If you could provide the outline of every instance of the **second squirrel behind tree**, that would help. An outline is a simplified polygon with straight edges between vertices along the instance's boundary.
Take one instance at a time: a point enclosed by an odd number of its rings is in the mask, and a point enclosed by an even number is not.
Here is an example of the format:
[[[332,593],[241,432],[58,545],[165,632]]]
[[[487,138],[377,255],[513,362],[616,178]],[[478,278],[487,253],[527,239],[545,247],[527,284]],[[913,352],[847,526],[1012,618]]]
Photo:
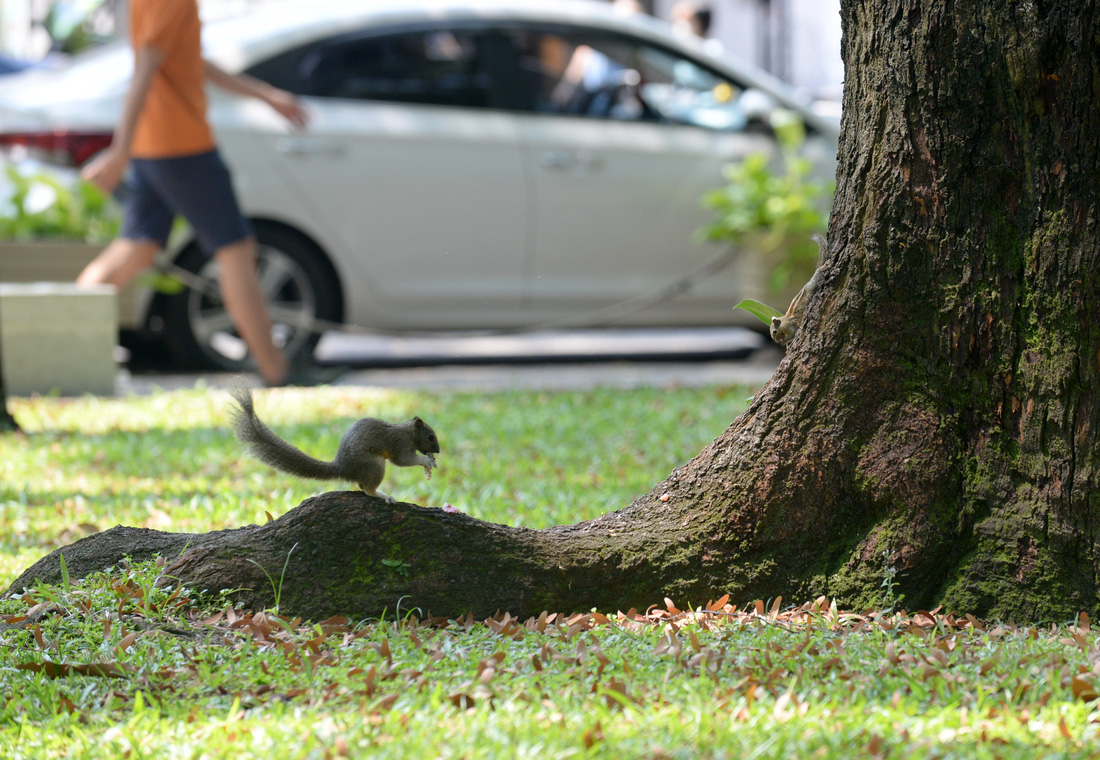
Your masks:
[[[818,260],[815,270],[809,281],[805,284],[792,301],[786,313],[781,316],[771,317],[770,334],[774,341],[781,346],[787,346],[793,339],[801,325],[808,304],[817,287],[819,274],[822,268],[827,247],[825,238],[815,234],[813,238],[819,247]]]
[[[404,423],[395,424],[372,418],[363,418],[354,423],[343,435],[334,460],[329,462],[313,458],[275,434],[255,414],[251,390],[245,385],[231,387],[231,394],[239,406],[234,412],[232,423],[238,439],[246,443],[253,456],[271,467],[296,476],[320,480],[344,480],[354,483],[367,494],[383,499],[388,503],[394,503],[396,499],[377,490],[384,476],[386,459],[399,466],[423,466],[429,479],[436,464],[434,454],[440,452],[437,436],[430,426],[417,417]]]

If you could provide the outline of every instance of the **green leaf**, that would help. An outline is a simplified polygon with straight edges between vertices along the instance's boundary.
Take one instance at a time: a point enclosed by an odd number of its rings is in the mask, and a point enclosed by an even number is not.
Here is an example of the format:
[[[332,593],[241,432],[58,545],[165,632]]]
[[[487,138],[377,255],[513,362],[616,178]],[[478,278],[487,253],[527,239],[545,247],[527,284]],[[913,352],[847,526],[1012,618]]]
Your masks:
[[[758,253],[769,254],[768,260],[780,259],[780,268],[771,280],[773,290],[785,286],[796,273],[809,275],[816,260],[816,248],[810,241],[811,233],[825,231],[833,188],[831,183],[812,181],[812,164],[800,151],[806,139],[805,127],[794,112],[777,113],[772,127],[781,145],[780,152],[757,152],[723,168],[726,185],[707,192],[701,198],[702,205],[713,213],[712,221],[697,234],[697,239],[722,241],[737,245],[754,245]]]
[[[758,318],[766,325],[770,325],[772,317],[779,317],[784,316],[782,312],[769,305],[753,299],[744,299],[733,308],[738,308],[746,310]]]

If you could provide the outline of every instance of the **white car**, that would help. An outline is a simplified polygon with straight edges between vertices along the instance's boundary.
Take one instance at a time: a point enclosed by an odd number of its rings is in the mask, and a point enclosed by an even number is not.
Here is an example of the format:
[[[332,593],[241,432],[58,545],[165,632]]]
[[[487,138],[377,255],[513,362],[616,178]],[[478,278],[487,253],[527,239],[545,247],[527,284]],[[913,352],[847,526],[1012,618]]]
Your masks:
[[[622,15],[604,3],[562,0],[317,0],[257,3],[246,14],[204,23],[204,54],[228,70],[249,73],[302,96],[313,118],[307,131],[296,133],[264,104],[209,89],[209,117],[261,246],[262,284],[271,303],[279,342],[291,353],[314,347],[320,331],[337,322],[385,331],[512,329],[546,325],[722,325],[736,321],[732,306],[747,294],[734,265],[669,298],[660,297],[719,256],[722,246],[693,241],[693,233],[711,217],[699,202],[704,192],[724,184],[721,167],[757,151],[776,151],[776,139],[761,119],[760,103],[796,110],[810,129],[805,150],[828,180],[834,172],[838,121],[820,115],[783,84],[743,63],[709,54],[699,41],[678,37],[666,24],[642,15]],[[114,44],[76,58],[65,70],[12,76],[0,84],[0,146],[22,144],[83,162],[109,142],[133,62],[126,44]],[[123,322],[161,332],[180,361],[237,369],[248,359],[214,288],[204,286],[214,267],[185,236],[170,254],[180,267],[199,273],[198,286],[174,296],[142,294]]]

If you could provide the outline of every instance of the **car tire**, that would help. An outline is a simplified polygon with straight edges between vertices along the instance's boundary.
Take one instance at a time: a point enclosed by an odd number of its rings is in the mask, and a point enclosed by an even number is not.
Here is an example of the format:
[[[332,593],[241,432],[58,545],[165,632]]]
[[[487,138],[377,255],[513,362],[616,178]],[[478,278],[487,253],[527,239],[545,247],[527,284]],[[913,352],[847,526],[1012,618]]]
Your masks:
[[[327,258],[317,245],[300,233],[280,225],[258,222],[253,225],[257,241],[258,275],[271,318],[274,342],[291,361],[314,350],[325,327],[317,322],[339,323],[342,319],[342,297],[338,279]],[[163,298],[161,310],[165,342],[177,367],[189,369],[212,369],[234,372],[255,370],[255,364],[226,310],[218,284],[216,261],[193,242],[183,249],[175,261],[176,266],[192,274],[182,292]]]

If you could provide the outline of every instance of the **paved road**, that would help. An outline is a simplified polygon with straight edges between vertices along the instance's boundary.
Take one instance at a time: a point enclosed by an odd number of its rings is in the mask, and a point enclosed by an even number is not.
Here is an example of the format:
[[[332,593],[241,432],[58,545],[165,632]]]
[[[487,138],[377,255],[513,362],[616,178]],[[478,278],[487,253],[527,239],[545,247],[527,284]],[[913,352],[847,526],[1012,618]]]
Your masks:
[[[741,384],[756,388],[769,380],[782,354],[756,333],[738,328],[705,329],[601,330],[547,332],[520,336],[396,337],[326,335],[317,349],[320,361],[347,364],[354,368],[336,384],[444,390],[502,390],[512,388],[560,390],[599,386],[622,387],[657,387]],[[224,387],[234,376],[215,373],[193,374],[120,373],[119,392],[147,393],[156,388],[194,387],[200,381],[209,387]]]

